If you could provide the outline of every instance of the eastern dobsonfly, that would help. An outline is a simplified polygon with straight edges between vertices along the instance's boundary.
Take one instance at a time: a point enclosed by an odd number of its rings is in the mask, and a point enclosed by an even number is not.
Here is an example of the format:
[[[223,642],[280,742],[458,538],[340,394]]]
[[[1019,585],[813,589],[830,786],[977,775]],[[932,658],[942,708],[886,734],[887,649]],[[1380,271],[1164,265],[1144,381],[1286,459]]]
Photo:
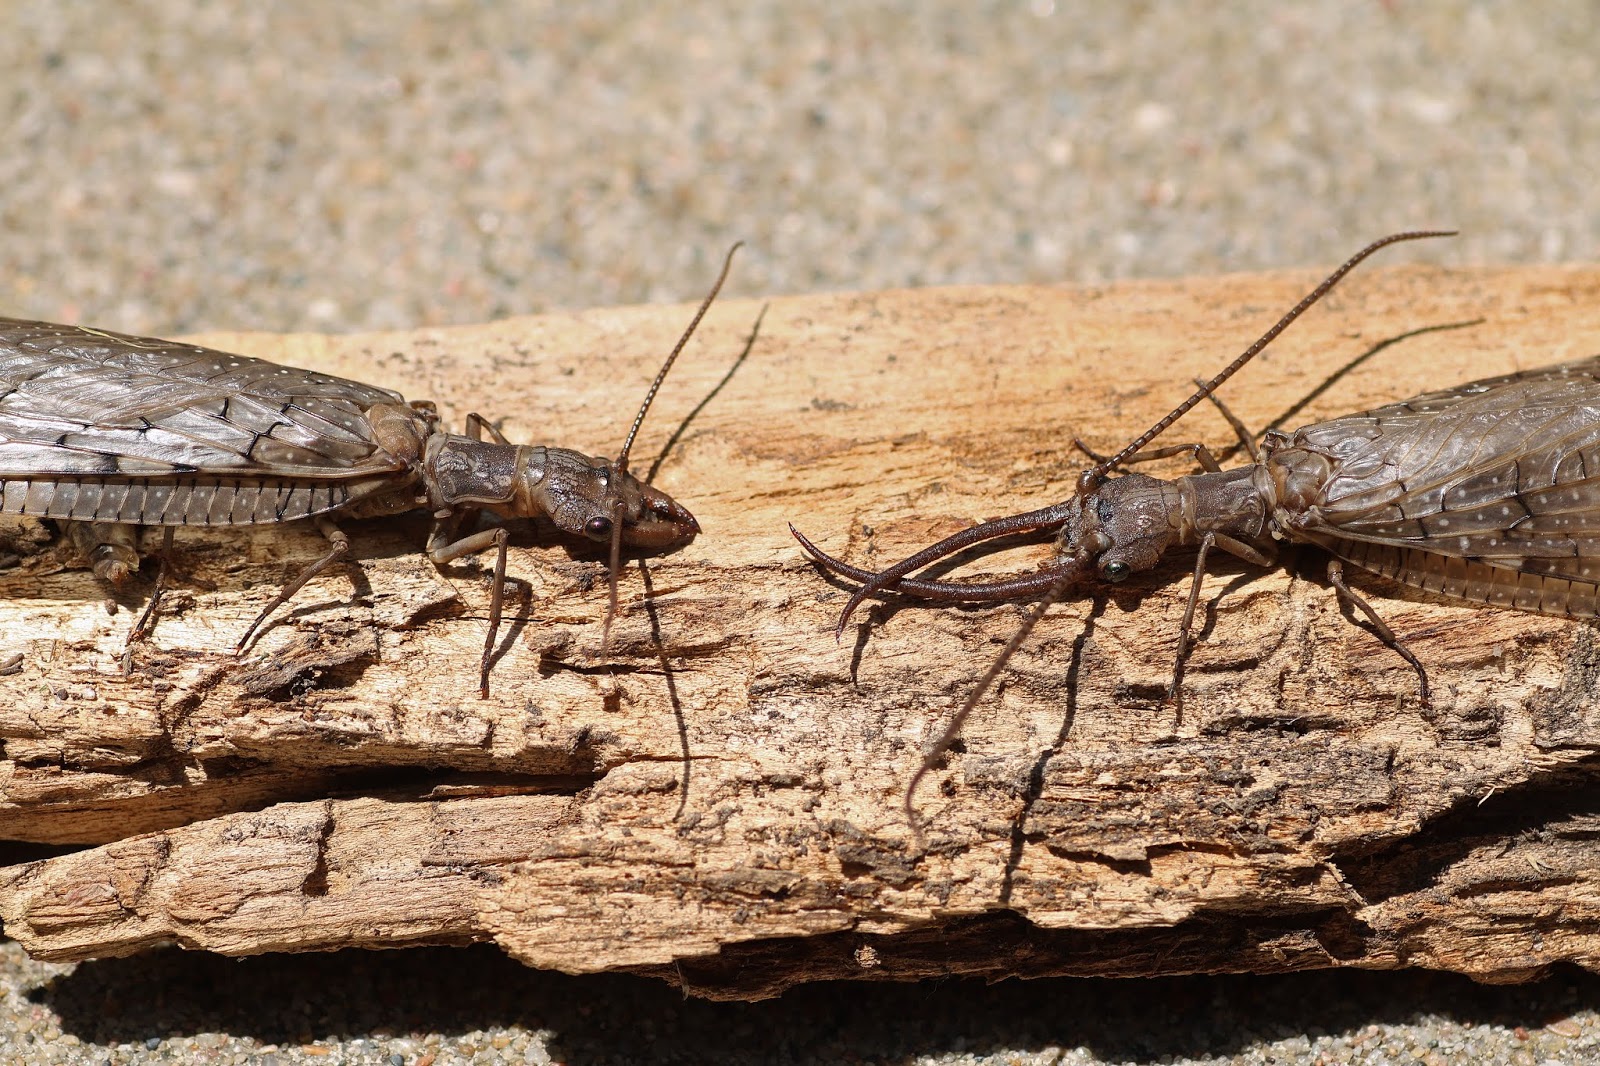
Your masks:
[[[1268,431],[1259,444],[1224,409],[1252,463],[1225,471],[1201,443],[1144,451],[1152,441],[1213,392],[1368,256],[1396,242],[1452,235],[1452,230],[1397,233],[1374,242],[1347,260],[1229,365],[1121,450],[1080,473],[1070,499],[968,528],[876,573],[829,556],[791,526],[804,551],[825,571],[861,583],[840,614],[838,633],[865,598],[887,592],[945,604],[1040,597],[929,749],[906,789],[906,813],[914,826],[913,791],[951,744],[989,687],[1050,606],[1078,587],[1096,580],[1115,583],[1154,567],[1167,548],[1183,545],[1197,548],[1169,698],[1176,700],[1208,553],[1217,548],[1260,567],[1275,563],[1279,542],[1314,545],[1329,553],[1328,582],[1417,673],[1422,706],[1430,704],[1427,673],[1420,661],[1343,578],[1344,563],[1450,599],[1569,617],[1600,615],[1600,358],[1489,378],[1286,432]],[[913,576],[914,572],[984,540],[1035,532],[1055,532],[1058,558],[1035,572],[981,585]],[[1167,480],[1117,470],[1132,462],[1181,454],[1191,455],[1203,472]]]
[[[442,431],[434,404],[363,383],[189,344],[47,323],[0,319],[0,516],[29,516],[62,522],[98,577],[117,584],[140,566],[139,527],[165,526],[162,566],[146,612],[129,634],[129,647],[146,633],[166,578],[172,531],[177,526],[242,526],[312,519],[331,544],[326,553],[297,574],[255,618],[234,647],[240,652],[272,611],[349,551],[349,541],[331,517],[371,518],[428,507],[434,519],[425,552],[437,566],[492,547],[496,552],[488,625],[480,668],[480,695],[487,697],[490,664],[502,615],[509,534],[503,525],[461,535],[462,526],[485,508],[507,518],[547,517],[562,532],[611,546],[607,637],[617,602],[617,573],[623,546],[659,553],[688,543],[700,530],[688,509],[628,472],[629,451],[658,389],[726,279],[737,244],[728,251],[717,280],[652,382],[615,461],[545,445],[514,445],[484,417],[469,413],[463,434]]]

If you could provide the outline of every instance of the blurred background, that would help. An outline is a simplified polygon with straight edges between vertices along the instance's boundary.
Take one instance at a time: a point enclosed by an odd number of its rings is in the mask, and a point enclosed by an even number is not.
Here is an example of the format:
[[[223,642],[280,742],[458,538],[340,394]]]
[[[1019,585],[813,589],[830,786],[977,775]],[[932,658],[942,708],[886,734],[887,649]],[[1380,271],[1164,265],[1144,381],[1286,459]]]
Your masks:
[[[544,310],[700,298],[730,242],[748,241],[727,292],[742,296],[960,283],[1066,282],[1332,265],[1374,236],[1405,227],[1460,227],[1460,239],[1408,247],[1392,258],[1461,264],[1593,260],[1600,256],[1600,7],[1593,0],[1179,4],[1019,2],[490,3],[443,0],[380,3],[10,0],[0,10],[0,313],[167,335],[200,330],[348,331],[471,322]],[[176,953],[66,968],[31,964],[9,943],[0,946],[0,1062],[834,1062],[1577,1062],[1600,1056],[1596,982],[1570,973],[1528,989],[1479,989],[1452,978],[1355,973],[1296,977],[808,989],[756,1007],[688,1004],[655,982],[529,974],[484,949],[226,961]]]
[[[240,329],[351,331],[477,321],[540,310],[698,298],[731,241],[748,241],[729,294],[747,295],[946,284],[1079,281],[1330,265],[1373,237],[1400,228],[1460,227],[1459,240],[1405,249],[1403,257],[1469,264],[1594,258],[1600,231],[1600,14],[1591,0],[1539,3],[1092,4],[1031,0],[1008,3],[539,3],[403,2],[331,5],[302,0],[253,5],[167,0],[116,3],[10,0],[1,13],[0,310],[137,331]]]

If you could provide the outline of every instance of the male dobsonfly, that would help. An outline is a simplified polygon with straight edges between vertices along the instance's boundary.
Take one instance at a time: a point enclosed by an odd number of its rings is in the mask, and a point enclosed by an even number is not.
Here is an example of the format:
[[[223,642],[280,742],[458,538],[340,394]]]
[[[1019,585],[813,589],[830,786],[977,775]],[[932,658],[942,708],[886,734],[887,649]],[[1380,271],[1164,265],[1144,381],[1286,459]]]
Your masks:
[[[1148,455],[1191,454],[1203,472],[1170,480],[1113,471],[1141,457],[1153,439],[1202,401],[1368,256],[1391,243],[1452,234],[1432,231],[1399,233],[1374,242],[1350,258],[1227,367],[1125,448],[1081,473],[1069,500],[968,528],[877,573],[837,560],[794,531],[805,552],[824,570],[861,583],[840,615],[839,630],[867,596],[892,592],[935,602],[974,602],[1041,597],[932,746],[907,788],[907,812],[916,786],[953,742],[967,717],[1045,611],[1068,592],[1094,580],[1117,582],[1154,566],[1169,546],[1195,545],[1198,557],[1177,644],[1179,665],[1186,652],[1207,554],[1218,548],[1258,566],[1272,564],[1280,541],[1315,545],[1329,552],[1328,581],[1418,673],[1422,703],[1430,702],[1424,667],[1342,577],[1346,563],[1443,596],[1479,604],[1574,617],[1600,615],[1600,358],[1489,378],[1284,433],[1269,431],[1258,446],[1241,432],[1251,464],[1224,471],[1202,444],[1162,449]],[[913,577],[914,572],[969,546],[999,537],[1037,531],[1056,532],[1059,558],[1036,572],[985,585]]]
[[[615,461],[545,445],[514,445],[480,415],[469,414],[463,435],[442,431],[432,402],[406,402],[397,392],[340,378],[182,343],[55,324],[0,319],[0,513],[62,521],[100,578],[118,583],[139,566],[138,527],[165,526],[168,545],[176,526],[238,526],[312,519],[331,543],[327,553],[299,573],[261,610],[235,646],[241,650],[266,618],[310,579],[348,554],[350,542],[331,519],[380,517],[426,506],[435,520],[425,551],[438,566],[490,547],[497,551],[479,684],[484,696],[504,599],[508,534],[503,526],[461,534],[462,526],[484,508],[506,517],[548,517],[560,531],[610,545],[610,613],[615,611],[617,571],[622,547],[661,552],[686,544],[700,528],[686,508],[628,472],[628,452],[661,383],[725,281],[735,244],[715,284],[653,381]],[[150,606],[129,637],[130,645],[146,631],[166,575],[166,549]]]

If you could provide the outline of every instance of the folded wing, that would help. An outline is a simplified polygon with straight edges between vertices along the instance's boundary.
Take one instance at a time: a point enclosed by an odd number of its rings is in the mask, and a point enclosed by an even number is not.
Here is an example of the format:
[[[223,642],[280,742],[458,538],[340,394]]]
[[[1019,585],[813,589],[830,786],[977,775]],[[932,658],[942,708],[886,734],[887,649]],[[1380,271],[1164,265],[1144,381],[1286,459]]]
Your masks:
[[[1294,523],[1311,540],[1341,539],[1407,548],[1480,562],[1490,566],[1593,582],[1600,578],[1600,356],[1589,360],[1487,379],[1301,429],[1272,449],[1272,460],[1294,462],[1297,448],[1328,457],[1334,463],[1317,505]]]
[[[365,412],[377,403],[405,403],[398,393],[348,380],[193,345],[47,323],[0,319],[0,479],[85,475],[139,478],[179,476],[198,472],[315,479],[360,476],[397,468],[396,462],[373,443]]]

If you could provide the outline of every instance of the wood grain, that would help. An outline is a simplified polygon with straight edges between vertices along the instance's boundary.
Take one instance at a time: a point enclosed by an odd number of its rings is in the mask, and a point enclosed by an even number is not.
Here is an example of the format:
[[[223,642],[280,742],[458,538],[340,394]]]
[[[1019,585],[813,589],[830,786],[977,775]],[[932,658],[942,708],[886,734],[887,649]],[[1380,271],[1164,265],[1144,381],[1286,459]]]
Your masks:
[[[1204,585],[1204,629],[1187,667],[1182,721],[1165,700],[1190,557],[1104,596],[1055,607],[918,796],[925,837],[904,823],[899,798],[926,745],[1018,621],[1021,605],[948,610],[885,602],[835,644],[831,629],[846,592],[807,565],[784,526],[792,520],[827,550],[875,567],[975,521],[1064,497],[1083,463],[1072,439],[1110,450],[1145,427],[1265,328],[1317,279],[1312,272],[1082,288],[967,288],[774,300],[747,359],[737,362],[759,306],[717,305],[666,386],[633,456],[637,471],[680,429],[656,482],[694,510],[706,531],[689,548],[626,570],[609,666],[598,659],[606,586],[599,554],[531,525],[516,527],[510,571],[525,584],[484,701],[474,690],[489,589],[474,567],[433,568],[419,552],[427,518],[349,524],[360,567],[336,568],[309,585],[241,660],[228,649],[280,580],[322,550],[314,529],[179,533],[179,561],[203,582],[182,588],[126,678],[117,664],[142,588],[108,610],[108,594],[42,526],[0,530],[22,561],[0,573],[0,656],[22,652],[21,671],[0,678],[0,839],[24,843],[0,874],[3,928],[39,957],[131,954],[165,942],[228,953],[493,940],[530,966],[656,973],[698,995],[756,999],[809,979],[1271,971],[1343,965],[1450,969],[1491,981],[1524,980],[1563,960],[1591,967],[1600,948],[1600,801],[1594,800],[1599,654],[1591,625],[1463,607],[1357,575],[1354,580],[1430,669],[1436,705],[1424,713],[1408,666],[1342,613],[1315,565],[1260,573],[1223,559]],[[1225,390],[1247,424],[1294,426],[1471,378],[1592,355],[1600,348],[1600,268],[1374,269],[1356,275]],[[436,398],[451,424],[480,409],[515,439],[614,452],[653,369],[687,319],[687,308],[644,307],[515,320],[480,327],[365,336],[207,336],[205,342]],[[970,558],[960,574],[1001,574],[1038,565],[1048,544]],[[1197,409],[1170,437],[1225,445],[1232,436],[1215,412]]]

